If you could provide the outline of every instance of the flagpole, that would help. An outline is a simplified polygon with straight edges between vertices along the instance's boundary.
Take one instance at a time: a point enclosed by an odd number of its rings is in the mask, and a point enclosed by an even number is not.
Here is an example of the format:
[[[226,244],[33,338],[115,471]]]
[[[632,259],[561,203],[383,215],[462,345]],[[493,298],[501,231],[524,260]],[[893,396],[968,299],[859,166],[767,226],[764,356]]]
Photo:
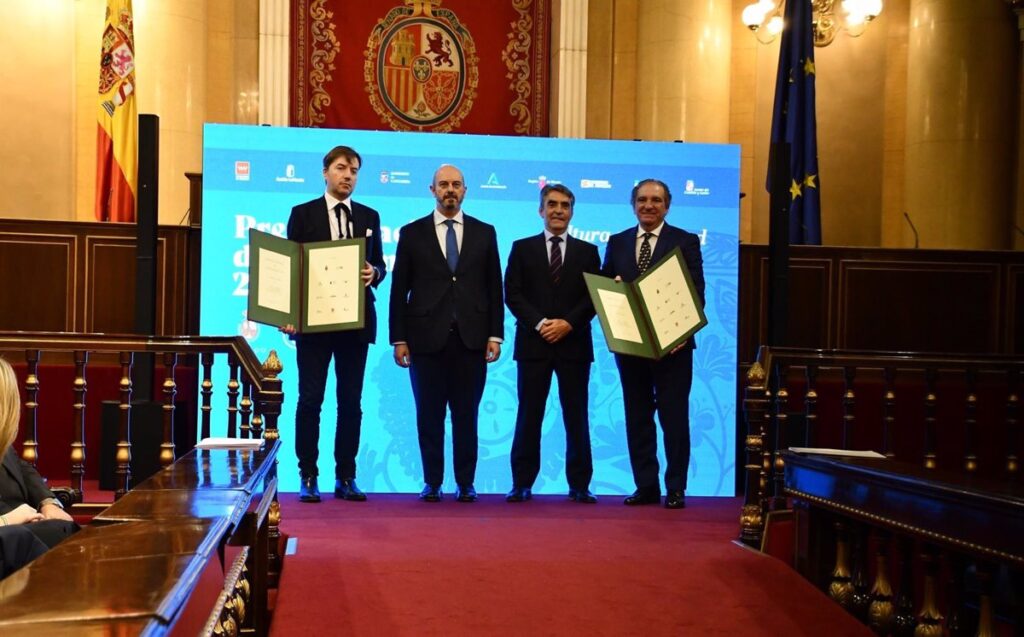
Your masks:
[[[788,336],[789,287],[788,283],[789,271],[790,212],[791,152],[790,144],[785,142],[776,142],[771,145],[769,160],[771,180],[769,207],[769,270],[768,293],[768,326],[767,345],[772,346],[783,346],[787,344]]]

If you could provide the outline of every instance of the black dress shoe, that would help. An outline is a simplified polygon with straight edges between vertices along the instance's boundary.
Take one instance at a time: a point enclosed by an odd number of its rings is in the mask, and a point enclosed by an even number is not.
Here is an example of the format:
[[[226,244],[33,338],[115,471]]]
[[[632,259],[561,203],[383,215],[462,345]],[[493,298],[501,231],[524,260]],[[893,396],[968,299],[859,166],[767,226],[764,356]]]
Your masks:
[[[336,498],[351,501],[366,501],[367,497],[365,493],[358,488],[354,479],[339,479],[335,481],[334,496]]]
[[[682,490],[671,490],[667,492],[664,504],[665,507],[671,509],[681,509],[685,508],[685,492]]]
[[[597,497],[588,489],[570,489],[568,495],[569,499],[578,503],[593,504],[597,502]]]
[[[513,487],[508,493],[505,498],[507,502],[523,502],[532,498],[532,493],[530,488],[524,487]]]
[[[471,485],[458,486],[455,495],[457,501],[462,502],[475,502],[478,498],[475,488]]]
[[[661,502],[660,492],[655,490],[643,489],[637,489],[634,493],[624,499],[624,504],[630,506],[657,504]]]
[[[426,502],[440,502],[442,498],[442,494],[440,486],[433,486],[428,484],[424,486],[419,496],[420,499]]]
[[[302,476],[300,480],[300,487],[299,498],[300,502],[304,502],[317,503],[321,501],[321,497],[317,482],[317,477],[313,476]]]

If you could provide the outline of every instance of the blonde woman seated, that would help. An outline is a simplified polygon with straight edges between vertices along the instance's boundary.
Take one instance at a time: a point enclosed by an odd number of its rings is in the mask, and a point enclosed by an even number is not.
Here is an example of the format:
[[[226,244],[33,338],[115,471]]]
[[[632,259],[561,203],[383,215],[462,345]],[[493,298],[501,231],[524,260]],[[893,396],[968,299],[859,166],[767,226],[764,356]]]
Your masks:
[[[19,425],[21,402],[16,377],[9,363],[0,357],[0,470],[0,578],[32,560],[80,528],[65,511],[33,467],[19,458],[13,447]]]

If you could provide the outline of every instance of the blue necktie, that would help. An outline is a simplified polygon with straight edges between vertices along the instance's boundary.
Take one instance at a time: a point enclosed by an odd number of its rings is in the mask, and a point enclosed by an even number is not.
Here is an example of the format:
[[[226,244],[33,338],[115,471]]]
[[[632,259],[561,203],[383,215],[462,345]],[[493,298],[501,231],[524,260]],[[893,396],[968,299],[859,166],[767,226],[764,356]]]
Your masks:
[[[453,274],[456,270],[459,256],[458,251],[458,246],[456,234],[454,226],[455,221],[451,219],[443,221],[448,228],[446,238],[446,256],[449,269]]]

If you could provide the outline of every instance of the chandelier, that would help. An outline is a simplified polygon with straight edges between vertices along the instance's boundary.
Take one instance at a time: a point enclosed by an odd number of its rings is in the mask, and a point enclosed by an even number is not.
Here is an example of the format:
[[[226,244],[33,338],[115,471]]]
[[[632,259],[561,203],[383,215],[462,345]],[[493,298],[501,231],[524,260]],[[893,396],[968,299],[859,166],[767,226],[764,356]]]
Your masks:
[[[814,46],[823,47],[831,43],[839,31],[844,30],[852,37],[857,37],[865,31],[869,22],[879,15],[882,10],[882,0],[793,0],[811,2]],[[741,20],[755,35],[759,42],[766,44],[772,42],[783,29],[783,8],[785,0],[759,0],[745,7],[742,13]]]

